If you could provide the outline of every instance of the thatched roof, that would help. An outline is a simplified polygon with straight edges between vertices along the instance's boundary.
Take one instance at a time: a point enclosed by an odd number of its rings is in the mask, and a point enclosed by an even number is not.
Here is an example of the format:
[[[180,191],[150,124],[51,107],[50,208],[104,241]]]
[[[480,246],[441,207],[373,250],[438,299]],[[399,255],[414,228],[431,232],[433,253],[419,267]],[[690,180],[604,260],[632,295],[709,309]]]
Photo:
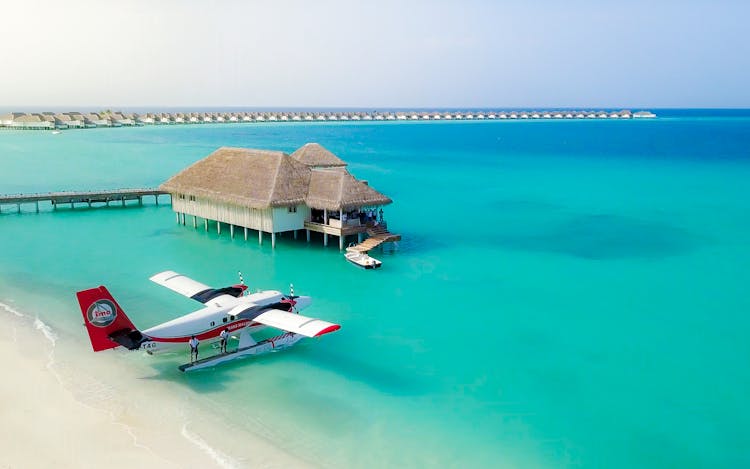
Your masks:
[[[319,144],[317,143],[307,143],[291,154],[291,157],[300,162],[308,166],[315,167],[344,167],[348,164],[342,160]]]
[[[195,163],[174,176],[160,186],[162,191],[196,196],[259,209],[297,205],[303,203],[312,208],[334,210],[346,210],[357,207],[383,205],[391,203],[390,199],[354,177],[343,167],[331,167],[317,170],[282,152],[250,149],[222,147],[207,157]]]
[[[222,147],[207,157],[195,163],[174,176],[160,186],[160,189],[172,193],[182,193],[260,209],[279,206],[289,206],[303,203],[306,195],[310,176],[310,169],[281,152],[249,149]]]
[[[358,180],[345,170],[319,170],[311,172],[310,184],[306,200],[307,205],[312,208],[334,210],[345,210],[365,206],[373,206],[390,204],[392,200],[372,188],[364,182]]]

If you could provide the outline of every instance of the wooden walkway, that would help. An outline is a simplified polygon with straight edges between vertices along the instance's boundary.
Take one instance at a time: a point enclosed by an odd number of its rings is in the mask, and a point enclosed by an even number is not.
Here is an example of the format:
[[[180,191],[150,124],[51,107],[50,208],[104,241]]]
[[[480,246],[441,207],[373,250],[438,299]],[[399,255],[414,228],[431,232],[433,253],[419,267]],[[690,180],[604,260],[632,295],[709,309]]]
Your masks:
[[[72,191],[24,194],[16,194],[0,195],[0,211],[3,205],[16,205],[16,211],[20,214],[21,204],[35,203],[35,212],[39,213],[39,202],[50,202],[54,210],[59,205],[65,205],[69,204],[71,209],[75,209],[75,204],[84,203],[91,207],[95,203],[103,203],[109,206],[111,202],[119,203],[124,207],[127,200],[137,200],[140,206],[143,202],[143,198],[147,196],[153,196],[156,206],[159,202],[159,195],[169,194],[154,188],[136,188],[134,189],[123,189],[96,191]]]
[[[393,242],[401,240],[401,235],[390,233],[384,225],[381,224],[368,227],[367,232],[369,237],[361,243],[346,249],[350,249],[365,253],[386,242]]]

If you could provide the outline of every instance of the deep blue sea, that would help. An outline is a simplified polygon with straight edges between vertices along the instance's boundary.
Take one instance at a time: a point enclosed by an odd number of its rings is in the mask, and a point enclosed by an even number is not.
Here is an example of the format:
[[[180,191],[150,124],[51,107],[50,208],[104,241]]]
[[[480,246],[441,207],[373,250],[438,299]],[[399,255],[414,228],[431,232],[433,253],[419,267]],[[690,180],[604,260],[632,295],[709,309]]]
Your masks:
[[[52,211],[4,206],[0,218],[0,301],[42,318],[56,332],[59,368],[102,380],[127,402],[130,387],[189,422],[196,433],[214,417],[225,423],[224,433],[201,432],[201,438],[243,467],[242,444],[226,442],[257,435],[303,460],[325,467],[396,467],[653,468],[750,467],[750,411],[746,403],[750,380],[750,111],[664,110],[653,120],[236,124],[72,130],[57,135],[34,131],[0,131],[0,193],[154,186],[223,145],[292,151],[307,142],[318,142],[350,163],[350,171],[395,201],[384,210],[390,229],[404,237],[395,250],[373,254],[385,263],[380,271],[361,271],[346,263],[337,245],[282,236],[275,247],[177,224],[169,204]],[[287,289],[316,298],[306,314],[341,323],[342,330],[283,351],[189,376],[175,369],[186,357],[156,358],[139,353],[91,353],[74,292],[104,283],[136,324],[145,328],[195,309],[199,306],[148,281],[152,274],[169,268],[216,286],[231,285],[240,269],[251,288]]]

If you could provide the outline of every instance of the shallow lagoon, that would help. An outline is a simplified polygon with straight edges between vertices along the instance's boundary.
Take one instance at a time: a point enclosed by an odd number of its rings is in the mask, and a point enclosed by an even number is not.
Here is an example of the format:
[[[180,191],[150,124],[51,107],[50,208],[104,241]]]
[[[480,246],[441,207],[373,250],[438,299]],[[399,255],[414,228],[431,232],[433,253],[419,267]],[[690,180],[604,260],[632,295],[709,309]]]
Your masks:
[[[319,142],[350,163],[350,170],[396,201],[384,211],[391,228],[405,237],[396,251],[380,254],[385,266],[378,272],[356,270],[334,247],[281,236],[276,247],[177,225],[169,206],[155,206],[13,214],[7,206],[0,217],[0,301],[18,303],[26,291],[35,295],[21,306],[50,324],[63,345],[57,359],[73,368],[78,361],[136,370],[140,392],[168,401],[176,394],[193,396],[177,405],[191,423],[209,415],[227,423],[226,433],[260,435],[302,459],[326,466],[665,467],[746,466],[749,414],[743,400],[750,383],[747,286],[750,255],[750,203],[746,189],[750,174],[750,119],[742,116],[679,115],[651,121],[594,121],[219,125],[66,131],[59,135],[37,132],[0,132],[0,193],[151,186],[222,145],[292,150],[309,141]],[[342,323],[341,331],[278,353],[186,377],[175,370],[182,357],[154,359],[138,354],[91,355],[73,292],[95,285],[106,284],[136,324],[146,327],[196,308],[195,304],[147,281],[150,274],[170,268],[217,286],[233,283],[240,269],[251,287],[288,289],[316,297],[308,313]],[[203,435],[207,443],[222,449],[224,434]]]

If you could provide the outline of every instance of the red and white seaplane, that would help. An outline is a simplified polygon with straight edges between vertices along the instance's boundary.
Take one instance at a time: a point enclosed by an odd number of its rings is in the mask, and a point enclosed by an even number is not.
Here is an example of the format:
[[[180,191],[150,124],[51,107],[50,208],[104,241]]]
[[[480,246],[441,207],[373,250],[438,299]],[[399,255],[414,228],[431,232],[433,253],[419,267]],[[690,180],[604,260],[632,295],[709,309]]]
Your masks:
[[[297,313],[312,303],[310,296],[294,296],[292,286],[289,296],[272,290],[248,294],[240,273],[240,284],[215,289],[173,271],[165,271],[152,276],[149,280],[206,305],[199,310],[144,330],[137,329],[104,286],[77,292],[77,296],[93,349],[97,352],[122,346],[130,350],[144,350],[150,354],[188,350],[187,345],[193,336],[203,344],[212,344],[221,340],[220,334],[225,330],[239,339],[236,349],[179,366],[181,371],[191,371],[213,366],[246,355],[254,355],[290,346],[306,337],[317,337],[340,329],[340,325],[317,319],[303,316]],[[267,327],[286,331],[281,335],[258,342],[251,335]]]

